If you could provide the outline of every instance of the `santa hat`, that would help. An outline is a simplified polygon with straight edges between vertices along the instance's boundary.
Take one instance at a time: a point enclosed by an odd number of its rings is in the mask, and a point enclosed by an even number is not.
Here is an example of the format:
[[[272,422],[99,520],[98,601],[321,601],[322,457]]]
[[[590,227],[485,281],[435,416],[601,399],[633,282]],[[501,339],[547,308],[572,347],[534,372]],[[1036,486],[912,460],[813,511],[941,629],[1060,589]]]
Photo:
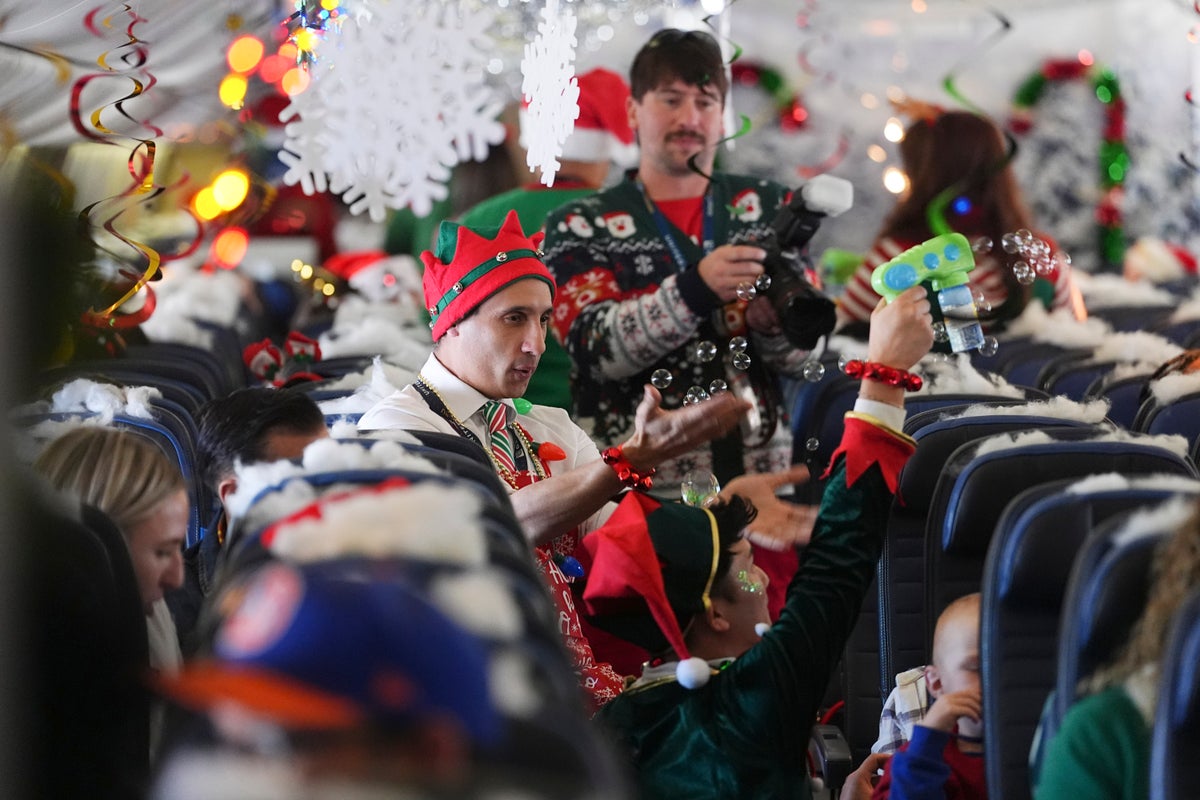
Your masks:
[[[366,250],[339,253],[325,260],[324,268],[343,280],[349,282],[354,275],[375,264],[388,258],[388,254],[380,250]]]
[[[629,86],[618,73],[602,68],[595,68],[577,76],[579,91],[579,113],[572,132],[563,143],[561,159],[589,162],[613,162],[622,167],[636,166],[638,154],[633,132],[629,125],[626,102],[630,95]],[[522,130],[526,129],[525,109],[522,105],[520,122]]]
[[[178,675],[159,678],[159,689],[185,705],[203,710],[233,703],[293,730],[337,730],[372,724],[401,731],[430,717],[448,714],[456,718],[477,742],[490,742],[499,734],[500,719],[489,697],[487,648],[481,640],[468,633],[402,581],[398,574],[386,575],[377,564],[364,572],[348,563],[328,562],[300,567],[275,562],[262,568],[243,586],[233,587],[224,599],[231,609],[221,622],[209,657],[190,663]]]
[[[1191,253],[1181,246],[1152,237],[1140,237],[1125,252],[1123,263],[1123,275],[1129,280],[1145,280],[1157,283],[1173,281],[1197,273],[1197,259]]]
[[[493,295],[516,281],[527,278],[543,280],[549,286],[552,299],[556,290],[554,278],[542,261],[541,245],[543,234],[539,232],[527,237],[522,230],[516,210],[510,210],[503,224],[498,231],[475,230],[451,221],[441,222],[435,251],[425,251],[420,255],[424,266],[423,289],[434,341],[438,341],[446,331]]]
[[[712,671],[704,660],[690,656],[683,631],[695,615],[708,610],[721,549],[717,520],[709,510],[677,504],[663,504],[642,493],[629,492],[605,525],[582,540],[581,559],[587,579],[582,594],[582,611],[591,624],[654,653],[670,647],[680,660],[675,675],[684,688],[699,688],[707,683]]]

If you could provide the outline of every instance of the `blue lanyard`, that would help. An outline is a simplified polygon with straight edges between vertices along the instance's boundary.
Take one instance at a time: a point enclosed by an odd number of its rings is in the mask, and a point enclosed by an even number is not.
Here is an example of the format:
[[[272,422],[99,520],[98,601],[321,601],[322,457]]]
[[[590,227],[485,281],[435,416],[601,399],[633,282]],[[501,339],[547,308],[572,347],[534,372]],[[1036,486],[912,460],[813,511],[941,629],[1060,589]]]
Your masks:
[[[643,183],[638,179],[636,184],[651,214],[660,235],[667,246],[679,270],[684,271],[689,265],[680,246],[671,232],[671,226],[666,217],[646,193]],[[713,223],[714,211],[713,190],[710,186],[704,197],[703,209],[701,250],[706,255],[714,249]]]

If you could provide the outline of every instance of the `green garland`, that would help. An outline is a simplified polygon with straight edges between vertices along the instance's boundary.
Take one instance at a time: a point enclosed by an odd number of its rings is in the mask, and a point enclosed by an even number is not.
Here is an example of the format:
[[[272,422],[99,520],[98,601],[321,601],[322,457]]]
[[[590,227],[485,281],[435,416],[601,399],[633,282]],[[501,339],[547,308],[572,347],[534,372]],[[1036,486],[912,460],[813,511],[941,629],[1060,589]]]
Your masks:
[[[1130,166],[1130,161],[1125,139],[1125,105],[1117,78],[1111,70],[1086,64],[1076,59],[1046,61],[1041,68],[1022,83],[1015,94],[1009,127],[1015,134],[1023,134],[1032,128],[1032,109],[1041,98],[1050,81],[1088,79],[1098,100],[1105,105],[1105,122],[1099,154],[1099,180],[1104,192],[1096,208],[1100,253],[1108,268],[1119,268],[1123,260],[1126,244],[1122,224],[1123,185]]]

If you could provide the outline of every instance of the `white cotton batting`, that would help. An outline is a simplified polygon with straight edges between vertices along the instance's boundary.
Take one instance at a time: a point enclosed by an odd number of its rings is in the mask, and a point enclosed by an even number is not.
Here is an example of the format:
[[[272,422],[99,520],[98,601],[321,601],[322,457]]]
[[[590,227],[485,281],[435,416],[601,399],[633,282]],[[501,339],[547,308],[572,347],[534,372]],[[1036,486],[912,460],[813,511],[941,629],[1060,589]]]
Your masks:
[[[238,481],[236,490],[225,498],[225,507],[230,517],[239,520],[247,517],[252,511],[258,519],[264,514],[271,519],[284,516],[312,501],[316,496],[312,488],[302,481],[288,481],[303,474],[303,468],[289,461],[279,461],[247,465],[237,464],[235,470]]]
[[[430,589],[430,597],[437,607],[469,631],[491,640],[510,641],[522,635],[524,629],[520,610],[513,598],[513,590],[495,574],[483,569],[479,569],[438,579]]]
[[[1168,404],[1176,401],[1192,393],[1200,392],[1200,371],[1188,374],[1176,373],[1167,375],[1150,383],[1150,390],[1155,400],[1160,404]]]
[[[152,418],[149,403],[151,399],[162,397],[161,392],[155,387],[125,387],[83,379],[76,379],[65,384],[54,393],[49,411],[57,413],[87,412],[99,415],[104,424],[111,422],[116,413],[147,419]]]
[[[1192,296],[1178,306],[1169,319],[1171,323],[1176,323],[1195,320],[1200,320],[1200,289],[1197,289]]]
[[[1066,489],[1065,493],[1082,495],[1100,492],[1133,489],[1158,489],[1168,491],[1194,493],[1200,491],[1200,482],[1195,479],[1170,473],[1147,475],[1130,476],[1109,472],[1090,476],[1072,484]]]
[[[923,379],[923,387],[913,395],[920,396],[947,394],[974,394],[1018,398],[1024,397],[1024,392],[1021,388],[1011,385],[998,375],[986,375],[976,370],[967,354],[963,353],[943,359],[934,354],[926,355],[914,369]]]
[[[1040,416],[1075,421],[1081,421],[1095,424],[1103,421],[1109,410],[1108,400],[1092,400],[1080,403],[1064,396],[1057,396],[1044,401],[1037,401],[1019,405],[999,407],[980,405],[974,405],[960,412],[944,417],[944,419],[951,419],[996,416]]]
[[[1183,350],[1178,345],[1160,336],[1147,332],[1118,332],[1110,334],[1094,349],[1092,358],[1097,361],[1116,361],[1127,362],[1142,361],[1162,363],[1178,355]]]
[[[319,336],[319,342],[324,358],[381,355],[388,361],[403,367],[418,369],[424,363],[432,349],[432,342],[428,328],[402,327],[386,320],[373,318],[365,320],[356,327],[337,331],[329,331]]]
[[[520,653],[512,651],[501,651],[492,656],[489,672],[489,690],[492,701],[496,708],[513,717],[528,719],[534,717],[543,707],[543,693],[533,679],[531,666]]]
[[[160,313],[157,311],[141,324],[142,330],[152,342],[168,342],[188,345],[205,350],[212,350],[214,338],[214,331],[203,328],[190,316]]]
[[[158,317],[183,317],[212,322],[224,327],[234,327],[237,322],[242,305],[243,292],[248,290],[248,284],[245,278],[233,272],[223,270],[205,273],[197,271],[189,273],[175,270],[165,270],[163,282],[155,285],[159,303],[151,319]]]
[[[1143,537],[1164,532],[1174,532],[1188,520],[1196,507],[1196,499],[1182,496],[1173,498],[1158,506],[1147,509],[1139,509],[1133,512],[1112,539],[1114,544],[1122,545]]]
[[[1091,437],[1086,441],[1101,442],[1110,442],[1156,446],[1185,458],[1189,451],[1189,443],[1185,437],[1177,435],[1149,435],[1113,429],[1096,436]],[[976,456],[1055,441],[1054,437],[1042,431],[1031,431],[1014,434],[1001,434],[985,439],[975,452]]]
[[[1048,313],[1040,303],[1030,303],[1026,307],[1020,317],[1006,328],[1006,336],[1017,337],[1030,337],[1037,342],[1054,344],[1067,348],[1089,348],[1097,346],[1111,331],[1111,327],[1100,319],[1091,318],[1081,322],[1075,319],[1067,309],[1060,309]],[[999,347],[1005,347],[1002,340]]]
[[[377,402],[415,381],[417,373],[384,361],[381,356],[376,356],[371,367],[362,372],[348,374],[322,387],[327,391],[336,391],[355,394],[352,405],[338,404],[327,405],[328,401],[321,403],[321,409],[327,413],[347,413],[364,412]],[[337,398],[338,401],[347,401],[352,398]]]
[[[1078,270],[1073,273],[1088,308],[1095,309],[1118,307],[1145,306],[1174,306],[1177,298],[1169,292],[1148,281],[1130,281],[1118,275],[1106,274],[1091,274]]]
[[[477,567],[487,562],[487,539],[479,517],[482,502],[472,490],[429,484],[415,484],[379,492],[373,487],[358,487],[355,494],[318,501],[320,518],[305,517],[277,525],[270,551],[286,560],[305,563],[349,556],[376,558],[399,557]]]
[[[369,448],[359,442],[340,442],[332,438],[315,440],[307,446],[302,459],[303,469],[306,474],[315,474],[349,470],[366,470],[385,469],[404,470],[428,474],[437,474],[441,471],[426,459],[410,452],[398,442],[389,440],[377,441]]]

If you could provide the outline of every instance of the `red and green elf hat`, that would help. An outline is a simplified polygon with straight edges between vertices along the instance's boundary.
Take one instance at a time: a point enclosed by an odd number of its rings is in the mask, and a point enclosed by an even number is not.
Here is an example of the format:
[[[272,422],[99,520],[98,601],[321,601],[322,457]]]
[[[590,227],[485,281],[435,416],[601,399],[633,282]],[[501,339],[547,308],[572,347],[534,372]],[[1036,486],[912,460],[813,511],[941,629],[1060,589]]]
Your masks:
[[[542,262],[541,244],[543,235],[540,231],[529,237],[523,232],[516,211],[511,209],[499,230],[475,230],[451,221],[442,221],[434,251],[425,251],[420,255],[424,266],[423,288],[434,342],[439,340],[446,331],[494,294],[521,279],[536,278],[547,282],[553,299],[556,289],[553,276]]]
[[[709,510],[678,504],[664,504],[642,493],[628,492],[607,522],[582,540],[580,553],[586,575],[581,611],[593,625],[654,653],[669,646],[680,660],[675,674],[684,688],[698,688],[707,683],[711,673],[708,663],[690,656],[683,631],[695,615],[708,609],[721,549],[717,521]]]

